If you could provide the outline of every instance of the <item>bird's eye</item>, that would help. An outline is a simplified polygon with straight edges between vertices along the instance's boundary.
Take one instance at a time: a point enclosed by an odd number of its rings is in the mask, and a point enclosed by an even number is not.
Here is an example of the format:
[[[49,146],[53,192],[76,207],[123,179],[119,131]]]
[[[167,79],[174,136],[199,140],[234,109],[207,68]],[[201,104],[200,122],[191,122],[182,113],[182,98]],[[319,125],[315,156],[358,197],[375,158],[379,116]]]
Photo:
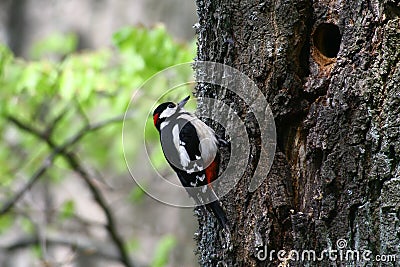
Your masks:
[[[171,104],[168,105],[168,108],[174,108],[175,106],[175,105],[171,103]]]

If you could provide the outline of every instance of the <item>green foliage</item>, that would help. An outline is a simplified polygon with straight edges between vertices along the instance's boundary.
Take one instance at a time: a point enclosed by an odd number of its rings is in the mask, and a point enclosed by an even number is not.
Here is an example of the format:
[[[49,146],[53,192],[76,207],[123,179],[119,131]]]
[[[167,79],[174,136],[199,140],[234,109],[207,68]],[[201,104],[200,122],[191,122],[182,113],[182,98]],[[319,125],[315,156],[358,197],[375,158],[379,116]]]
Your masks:
[[[0,234],[1,234],[8,230],[13,224],[13,219],[11,215],[2,215],[4,216],[0,216]]]
[[[74,215],[75,211],[75,202],[72,200],[68,200],[63,203],[61,208],[60,211],[60,216],[62,220],[68,219],[72,217]]]
[[[145,193],[140,186],[135,186],[131,191],[129,197],[130,200],[135,203],[141,201],[143,198],[145,194]]]
[[[188,54],[180,45],[175,45],[171,37],[167,33],[162,25],[161,25],[149,31],[144,28],[134,28],[130,27],[124,28],[118,32],[113,37],[113,41],[116,46],[121,52],[123,57],[130,60],[134,60],[137,62],[131,66],[136,70],[141,70],[145,73],[146,72],[151,75],[159,71],[176,64],[179,62],[185,62],[192,61],[193,57],[193,54]]]
[[[31,249],[31,253],[37,258],[43,258],[43,251],[42,246],[38,245],[40,244],[37,244],[33,245]]]
[[[20,224],[23,231],[28,234],[33,234],[34,232],[35,227],[32,221],[24,217],[20,218]]]
[[[54,143],[60,144],[72,136],[89,121],[95,123],[124,113],[133,94],[148,78],[167,67],[192,60],[194,53],[193,47],[177,43],[169,36],[164,27],[160,26],[153,29],[126,27],[114,34],[113,41],[116,49],[104,49],[95,51],[67,54],[77,48],[77,36],[55,34],[36,44],[32,50],[35,57],[44,56],[48,51],[66,55],[62,62],[53,62],[46,59],[34,61],[27,61],[15,58],[7,47],[0,44],[0,113],[6,116],[10,114],[30,124],[38,129],[45,131],[60,114],[65,114],[53,128]],[[89,134],[80,145],[82,150],[81,155],[98,168],[125,173],[126,169],[122,156],[121,131],[122,124],[115,124],[93,134]],[[135,104],[133,121],[132,125],[141,126],[144,118],[148,118],[148,105],[154,95],[161,95],[166,88],[165,81],[161,80],[152,87],[141,91],[140,101]],[[0,161],[3,166],[8,166],[9,155],[16,156],[15,149],[10,148],[5,142],[0,145]],[[27,142],[25,133],[15,137],[27,154],[30,150],[36,150],[37,139]],[[125,146],[128,154],[132,155],[137,151],[138,141]],[[0,168],[0,177],[10,177],[8,168]],[[156,140],[154,129],[148,129],[151,140]],[[4,129],[6,122],[3,117],[0,121],[0,132]],[[132,141],[137,137],[137,130],[132,129]]]
[[[0,196],[0,202],[4,202],[22,184],[26,184],[54,150],[53,146],[59,146],[65,143],[78,133],[89,127],[124,114],[133,95],[144,82],[159,71],[176,64],[191,61],[194,57],[194,44],[186,45],[175,42],[161,25],[152,29],[125,27],[113,35],[113,47],[95,51],[75,52],[79,41],[75,35],[52,35],[34,45],[31,51],[33,61],[16,58],[5,45],[0,45],[0,133],[2,140],[0,144],[0,184],[2,192],[10,192]],[[114,123],[95,131],[89,132],[77,143],[65,149],[76,152],[81,160],[102,177],[128,175],[124,159],[121,139],[122,123]],[[143,126],[145,121],[151,121],[148,112],[155,96],[161,96],[168,87],[168,80],[158,78],[151,86],[141,90],[130,115],[128,129],[130,137],[124,145],[124,150],[130,159],[134,158],[142,141],[138,141],[139,131],[144,131]],[[58,156],[46,174],[46,181],[61,181],[71,172],[69,165]],[[172,237],[167,236],[160,243],[156,251],[153,266],[164,266],[167,261],[168,253],[176,242]],[[57,213],[62,220],[73,219],[77,203],[71,199],[62,204]],[[12,224],[16,213],[0,216],[0,233],[6,231]],[[143,196],[143,190],[135,186],[130,197],[133,202],[138,202]],[[146,125],[146,133],[150,140],[157,140],[157,134],[153,128]],[[161,150],[153,149],[157,167],[161,167],[163,163],[159,155]],[[25,218],[22,222],[24,231],[29,232],[33,231],[33,227]],[[11,117],[17,119],[30,129],[24,129],[12,121]],[[183,71],[176,74],[187,78],[191,73]],[[35,253],[41,255],[40,247],[36,247]],[[41,137],[35,136],[32,131],[38,132]],[[24,205],[24,213],[28,211]]]
[[[31,57],[35,59],[39,59],[49,55],[55,55],[64,56],[69,54],[73,52],[77,49],[78,43],[78,38],[74,33],[65,34],[55,33],[38,42],[34,44],[30,52]]]
[[[167,265],[171,251],[175,246],[176,244],[176,240],[173,236],[169,235],[165,235],[159,242],[155,250],[155,251],[152,263],[151,262],[151,267],[162,267]]]
[[[59,80],[59,90],[60,96],[66,100],[70,100],[74,98],[81,102],[85,102],[91,97],[96,97],[95,95],[103,91],[111,93],[115,91],[115,87],[113,86],[117,81],[114,80],[112,76],[107,75],[109,68],[109,64],[111,57],[111,51],[103,50],[84,54],[74,54],[67,57],[62,63],[60,67],[61,69]]]

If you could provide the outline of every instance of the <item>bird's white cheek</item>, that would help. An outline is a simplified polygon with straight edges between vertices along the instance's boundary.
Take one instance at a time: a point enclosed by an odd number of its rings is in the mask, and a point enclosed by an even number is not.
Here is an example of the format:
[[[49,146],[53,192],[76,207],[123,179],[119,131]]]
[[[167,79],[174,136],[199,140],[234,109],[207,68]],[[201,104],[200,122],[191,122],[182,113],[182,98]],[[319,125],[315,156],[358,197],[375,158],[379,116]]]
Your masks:
[[[173,113],[174,115],[176,111],[176,107],[172,108],[168,108],[163,111],[160,115],[160,118],[167,118],[173,115]]]

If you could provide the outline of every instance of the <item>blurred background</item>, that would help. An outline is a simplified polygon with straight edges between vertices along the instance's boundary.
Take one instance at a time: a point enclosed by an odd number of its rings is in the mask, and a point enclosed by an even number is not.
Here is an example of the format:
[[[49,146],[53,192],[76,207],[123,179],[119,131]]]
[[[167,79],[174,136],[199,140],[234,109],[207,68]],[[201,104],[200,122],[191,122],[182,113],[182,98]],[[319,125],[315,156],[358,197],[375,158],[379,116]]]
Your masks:
[[[108,0],[1,0],[0,4],[0,40],[8,44],[17,56],[29,56],[29,50],[33,44],[55,33],[75,33],[79,38],[78,49],[96,49],[111,45],[111,35],[123,26],[143,25],[149,28],[160,22],[164,24],[171,35],[178,41],[192,41],[194,36],[193,24],[197,21],[195,1],[175,0],[166,0],[162,1],[152,0],[122,0],[118,1]]]
[[[185,209],[168,206],[148,197],[130,176],[124,160],[123,148],[128,159],[133,159],[129,166],[137,169],[144,177],[154,175],[152,171],[140,167],[147,154],[141,150],[138,132],[144,120],[152,121],[147,109],[166,89],[167,79],[152,88],[140,91],[129,118],[132,122],[126,132],[132,133],[124,147],[121,142],[122,120],[132,95],[144,81],[159,71],[179,63],[191,61],[195,56],[195,37],[196,9],[194,1],[176,0],[0,0],[0,260],[0,266],[24,267],[43,266],[196,266],[194,234],[197,224],[191,208]],[[151,161],[163,175],[175,179],[162,156],[154,126],[145,128]],[[170,96],[175,101],[187,94],[187,90]],[[176,73],[185,79],[189,73]],[[149,178],[149,188],[154,179]]]

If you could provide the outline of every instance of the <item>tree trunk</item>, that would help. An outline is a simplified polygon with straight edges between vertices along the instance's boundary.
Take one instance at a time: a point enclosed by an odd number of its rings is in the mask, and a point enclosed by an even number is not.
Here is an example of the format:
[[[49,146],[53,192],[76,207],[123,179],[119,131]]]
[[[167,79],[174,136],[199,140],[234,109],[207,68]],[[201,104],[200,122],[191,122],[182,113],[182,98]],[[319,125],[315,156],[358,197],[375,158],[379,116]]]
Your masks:
[[[223,249],[223,240],[219,236],[216,223],[210,216],[199,217],[198,252],[200,266],[276,266],[280,263],[284,266],[384,266],[400,266],[400,32],[400,3],[394,0],[341,1],[327,0],[316,1],[296,0],[281,1],[220,0],[197,0],[199,20],[198,31],[198,61],[212,61],[226,64],[239,70],[253,79],[266,98],[274,114],[277,136],[277,147],[272,168],[260,187],[252,193],[246,189],[257,164],[260,152],[259,131],[263,126],[254,121],[254,117],[247,116],[248,109],[235,94],[224,93],[223,100],[234,104],[246,122],[251,148],[248,169],[237,186],[221,200],[231,223],[231,250]],[[221,96],[221,91],[210,85],[200,84],[197,88],[197,96]],[[373,262],[381,254],[392,262]],[[295,254],[289,259],[291,249],[299,252],[299,259]],[[313,250],[320,259],[313,259]],[[311,253],[311,259],[307,259],[307,253]],[[332,259],[327,254],[330,250]]]

